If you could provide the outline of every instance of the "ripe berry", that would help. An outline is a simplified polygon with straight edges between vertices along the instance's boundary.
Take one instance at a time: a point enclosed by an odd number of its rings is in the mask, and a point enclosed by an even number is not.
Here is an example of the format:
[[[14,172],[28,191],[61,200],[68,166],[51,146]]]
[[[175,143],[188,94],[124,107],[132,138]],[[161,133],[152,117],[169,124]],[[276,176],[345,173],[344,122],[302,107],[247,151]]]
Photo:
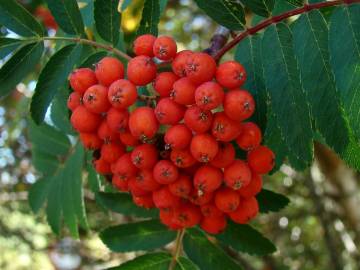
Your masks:
[[[139,186],[143,189],[147,191],[154,191],[159,189],[161,185],[154,179],[153,175],[152,170],[148,169],[146,170],[141,170],[137,173],[136,178],[135,178]]]
[[[126,130],[129,120],[129,114],[127,110],[111,108],[110,109],[107,113],[107,115],[106,120],[109,127],[115,132],[122,132]]]
[[[219,142],[219,149],[217,154],[214,159],[210,162],[210,166],[211,165],[218,168],[224,168],[228,166],[234,161],[235,157],[235,151],[234,146],[230,143]]]
[[[110,128],[106,120],[103,120],[101,124],[98,129],[97,133],[98,137],[106,143],[112,142],[116,141],[118,136],[117,133]]]
[[[197,170],[194,176],[194,186],[198,191],[200,195],[214,191],[220,187],[222,183],[223,175],[220,169],[215,168],[209,165],[204,165]]]
[[[252,150],[260,145],[262,138],[262,134],[260,129],[256,124],[251,122],[246,122],[248,123],[241,123],[241,132],[239,136],[237,137],[236,142],[240,148],[246,151]]]
[[[142,144],[140,145],[135,147],[132,152],[131,154],[131,158],[133,163],[137,168],[142,169],[150,169],[154,167],[158,159],[158,152],[155,146],[151,144]]]
[[[186,68],[186,74],[189,79],[194,83],[198,85],[205,82],[210,81],[212,80],[215,74],[216,70],[216,63],[214,59],[209,55],[205,53],[193,53],[187,57]]]
[[[268,147],[264,146],[260,146],[255,149],[249,152],[247,158],[250,168],[259,174],[265,174],[271,171],[273,168],[275,164],[275,156],[274,154]]]
[[[115,81],[119,79],[123,79],[124,77],[124,67],[122,63],[116,58],[112,57],[104,57],[103,59],[99,61],[96,65],[95,71],[96,77],[101,84],[105,86],[109,86]]]
[[[205,217],[201,220],[200,227],[206,232],[212,234],[218,234],[220,233],[226,228],[227,224],[226,218],[223,214],[223,216],[213,218]]]
[[[183,124],[179,124],[169,128],[166,132],[164,138],[164,140],[166,144],[166,148],[179,149],[183,149],[187,148],[190,144],[192,137],[192,132]]]
[[[167,36],[159,36],[155,41],[153,45],[153,50],[154,56],[161,60],[169,60],[175,57],[177,50],[177,46],[175,41],[171,37]]]
[[[250,183],[246,186],[239,189],[238,192],[239,193],[241,197],[247,198],[252,197],[256,195],[261,191],[262,185],[262,177],[254,172],[252,172],[252,177]]]
[[[249,222],[250,220],[256,216],[259,210],[258,202],[257,201],[255,197],[251,197],[246,199],[242,199],[240,204],[237,210],[228,214],[231,220],[237,223],[241,224],[245,224]]]
[[[151,193],[150,192],[145,190],[141,188],[140,184],[136,181],[135,177],[131,177],[128,181],[128,185],[129,189],[130,190],[132,195],[138,197],[138,196],[142,196],[151,195]]]
[[[137,90],[134,84],[133,84],[129,81],[124,79],[120,79],[112,83],[109,88],[108,95],[108,99],[112,106],[116,108],[123,109],[125,109],[134,104],[137,98]]]
[[[215,203],[217,208],[226,213],[229,213],[234,211],[238,208],[240,201],[240,197],[238,193],[232,189],[226,187],[221,189],[220,189],[216,192],[215,197]]]
[[[173,222],[177,225],[183,228],[189,228],[194,226],[200,223],[201,219],[201,213],[200,208],[192,204],[188,203],[182,205],[178,208],[174,210]]]
[[[132,162],[130,153],[125,153],[127,154],[123,154],[120,158],[118,158],[114,165],[113,170],[112,169],[113,174],[118,176],[123,180],[129,180],[130,178],[135,176],[138,170],[138,169]]]
[[[173,85],[173,89],[170,94],[170,95],[175,102],[182,105],[191,105],[195,103],[195,99],[194,95],[196,90],[196,86],[193,84],[191,80],[185,77],[176,81]]]
[[[146,35],[142,35],[136,38],[133,44],[133,49],[134,53],[138,56],[141,55],[145,55],[151,57],[153,57],[154,56],[153,51],[153,45],[156,39],[156,37],[150,34],[144,34]]]
[[[128,182],[128,180],[127,179],[123,179],[121,178],[117,175],[113,175],[112,180],[112,185],[119,190],[123,192],[125,192],[129,191]]]
[[[228,117],[234,120],[238,121],[242,121],[248,119],[254,113],[255,109],[255,102],[251,94],[248,92],[244,90],[240,90],[236,89],[236,90],[229,91],[225,96],[223,105],[224,107],[224,111]]]
[[[225,142],[229,142],[237,138],[241,131],[240,127],[241,127],[239,123],[227,117],[225,113],[223,112],[219,112],[214,115],[214,118],[212,126],[212,134],[217,140]]]
[[[129,146],[137,146],[139,143],[138,139],[131,134],[129,130],[127,130],[119,134],[120,137],[120,140],[124,145]]]
[[[80,139],[84,147],[87,149],[93,150],[98,149],[102,146],[102,142],[101,140],[96,134],[92,133],[80,133]]]
[[[224,213],[216,207],[214,203],[210,203],[203,205],[200,207],[202,214],[204,217],[213,218],[224,216]]]
[[[199,191],[195,189],[194,188],[190,194],[189,198],[190,202],[196,205],[202,206],[203,205],[207,204],[213,199],[214,195],[215,194],[211,192],[205,193],[204,193],[201,195],[199,195]]]
[[[147,84],[154,80],[156,76],[157,69],[155,64],[151,58],[152,57],[141,55],[143,56],[138,56],[131,59],[128,63],[127,72],[127,76],[130,81],[136,85],[142,86]]]
[[[177,167],[182,168],[187,168],[193,166],[196,162],[195,158],[192,155],[189,150],[190,149],[186,149],[180,150],[174,149],[171,151],[170,158],[171,160]]]
[[[180,77],[182,77],[186,76],[187,62],[188,57],[193,54],[193,52],[189,50],[185,50],[178,52],[176,56],[172,62],[172,69],[175,74]]]
[[[196,134],[192,139],[190,146],[190,150],[193,156],[197,161],[202,162],[210,162],[216,155],[218,151],[218,144],[217,142],[211,135],[207,134]]]
[[[246,72],[243,66],[239,63],[235,61],[226,61],[218,66],[216,73],[216,80],[224,87],[230,89],[236,88],[242,86],[246,80]]]
[[[156,207],[155,206],[153,202],[152,196],[150,193],[149,195],[141,196],[133,196],[133,201],[137,206],[148,209]]]
[[[191,129],[193,131],[197,133],[204,133],[208,131],[211,127],[213,119],[213,115],[212,115],[211,111],[206,111],[195,105],[187,109],[184,116],[184,121],[187,127]]]
[[[69,78],[70,84],[72,89],[77,92],[81,95],[90,87],[96,84],[97,84],[97,79],[94,72],[91,69],[87,68],[82,68],[74,70],[70,75]]]
[[[82,99],[81,95],[77,92],[72,92],[69,96],[67,102],[67,107],[72,111],[76,109],[77,107],[81,105],[82,101]]]
[[[94,161],[94,166],[96,171],[100,174],[110,174],[111,172],[110,164],[106,162],[103,158],[97,159],[99,160]]]
[[[109,109],[110,105],[107,98],[108,90],[107,88],[101,85],[94,85],[89,88],[88,88],[84,94],[83,99],[84,106],[90,111],[94,113],[100,113],[98,114],[105,112]]]
[[[107,144],[103,144],[101,148],[101,156],[106,162],[111,163],[115,162],[121,156],[125,153],[125,150],[123,145],[115,143],[111,143]]]
[[[171,72],[162,72],[157,75],[153,83],[153,86],[156,91],[160,96],[161,97],[169,97],[170,95],[170,93],[173,88],[174,83],[178,80],[178,76]]]
[[[79,105],[73,112],[70,120],[72,125],[78,132],[83,133],[88,133],[95,132],[101,122],[101,116],[98,114],[93,113],[86,109],[85,106]]]
[[[54,18],[48,8],[45,7],[41,5],[35,9],[34,14],[37,18],[38,19],[48,28],[56,30],[58,29],[58,26]]]
[[[195,93],[195,97],[196,105],[202,109],[205,110],[210,110],[214,109],[219,106],[223,102],[224,96],[224,92],[222,88],[219,84],[215,82],[210,81],[202,84],[196,89]]]
[[[161,208],[159,212],[160,221],[165,225],[169,227],[170,229],[175,230],[181,229],[181,227],[175,224],[174,225],[173,218],[174,214],[174,210],[170,208]]]
[[[180,197],[176,196],[172,194],[167,186],[153,192],[152,194],[154,203],[157,208],[172,208],[176,207],[180,205]]]
[[[235,160],[233,163],[224,170],[224,180],[227,186],[235,190],[237,190],[248,185],[250,183],[251,177],[251,171],[248,165],[243,161],[239,160]]]
[[[177,180],[169,184],[168,186],[171,193],[179,197],[186,198],[190,193],[192,189],[192,182],[189,176],[185,175],[180,175],[177,179]]]
[[[168,184],[173,182],[178,178],[179,174],[177,167],[174,164],[167,160],[161,160],[159,161],[158,161],[153,170],[153,175],[156,181],[161,184]]]
[[[158,103],[155,109],[155,114],[157,119],[160,124],[166,124],[173,125],[178,123],[183,117],[185,112],[185,108],[181,105],[178,104],[169,98],[162,98]]]
[[[130,131],[133,136],[142,140],[152,138],[156,133],[159,127],[158,121],[157,120],[153,109],[149,107],[140,107],[136,109],[130,114],[129,123],[129,127]]]

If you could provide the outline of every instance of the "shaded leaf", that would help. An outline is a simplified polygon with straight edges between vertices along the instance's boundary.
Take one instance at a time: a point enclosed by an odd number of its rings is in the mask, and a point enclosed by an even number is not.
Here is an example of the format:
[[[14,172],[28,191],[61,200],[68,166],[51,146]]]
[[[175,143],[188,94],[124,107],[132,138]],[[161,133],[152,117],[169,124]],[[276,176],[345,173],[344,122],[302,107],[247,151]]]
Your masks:
[[[24,41],[17,39],[12,38],[0,37],[0,59],[2,59],[8,55],[13,52],[24,43]]]
[[[175,231],[171,231],[157,220],[148,220],[139,222],[126,224],[110,227],[106,229],[100,233],[100,237],[103,243],[111,250],[115,252],[123,252],[143,250],[150,250],[161,247],[167,244],[175,239],[176,233]]]
[[[42,179],[38,179],[35,183],[31,185],[28,196],[29,204],[31,208],[34,213],[37,213],[44,204],[48,195],[48,190],[51,183],[51,181],[46,180],[48,179],[44,179],[40,178]]]
[[[13,91],[17,84],[29,73],[34,70],[42,55],[44,48],[43,43],[33,43],[25,46],[16,51],[12,57],[1,67],[0,72],[0,86],[1,84],[0,93],[0,97],[6,96]]]
[[[286,0],[287,2],[293,5],[298,6],[302,6],[304,2],[304,0]]]
[[[136,34],[138,36],[144,34],[152,34],[156,36],[158,35],[158,26],[160,19],[160,5],[158,0],[145,0],[144,7],[142,12],[142,16],[139,27]]]
[[[37,149],[36,147],[32,147],[32,163],[36,170],[46,176],[54,174],[58,167],[59,163],[59,161],[57,157]]]
[[[96,52],[92,54],[85,59],[85,61],[79,66],[82,67],[93,68],[96,63],[100,61],[100,60],[106,56],[107,56],[107,52],[103,51],[99,51],[101,52]]]
[[[264,17],[268,17],[273,9],[274,8],[275,0],[241,0],[244,4],[256,14]]]
[[[78,44],[74,45],[69,45],[64,47],[53,55],[42,70],[40,75],[36,86],[35,93],[32,99],[30,109],[31,115],[37,125],[42,122],[45,116],[47,110],[52,100],[59,90],[63,88],[66,84],[68,76],[75,66],[81,57],[82,45]]]
[[[197,270],[199,269],[192,261],[185,257],[178,257],[177,262],[175,269],[176,270]]]
[[[287,206],[290,202],[290,201],[287,197],[283,195],[266,189],[262,189],[260,193],[256,196],[256,198],[258,202],[260,210],[261,213],[276,212],[277,212]]]
[[[168,270],[169,265],[171,261],[172,257],[170,254],[162,252],[158,252],[156,253],[150,253],[137,257],[134,259],[124,263],[119,266],[107,269],[110,270]]]

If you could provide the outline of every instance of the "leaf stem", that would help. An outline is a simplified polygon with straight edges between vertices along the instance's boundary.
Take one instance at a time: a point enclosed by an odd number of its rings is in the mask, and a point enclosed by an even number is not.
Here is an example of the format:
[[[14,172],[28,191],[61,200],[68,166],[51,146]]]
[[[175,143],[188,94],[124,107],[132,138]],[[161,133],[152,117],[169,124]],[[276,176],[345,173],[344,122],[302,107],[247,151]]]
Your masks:
[[[178,230],[175,244],[175,248],[174,250],[172,259],[169,265],[169,266],[168,270],[172,270],[175,268],[177,260],[180,254],[182,245],[182,241],[185,233],[185,229],[180,229],[182,230]]]
[[[220,60],[223,55],[235,46],[244,39],[250,35],[253,35],[267,27],[271,25],[282,21],[290,17],[304,13],[309,12],[312,10],[333,6],[344,4],[360,3],[360,0],[337,0],[333,1],[330,1],[311,4],[306,4],[299,8],[294,9],[273,17],[264,20],[255,26],[247,29],[236,36],[220,50],[215,54],[214,58],[216,61]]]

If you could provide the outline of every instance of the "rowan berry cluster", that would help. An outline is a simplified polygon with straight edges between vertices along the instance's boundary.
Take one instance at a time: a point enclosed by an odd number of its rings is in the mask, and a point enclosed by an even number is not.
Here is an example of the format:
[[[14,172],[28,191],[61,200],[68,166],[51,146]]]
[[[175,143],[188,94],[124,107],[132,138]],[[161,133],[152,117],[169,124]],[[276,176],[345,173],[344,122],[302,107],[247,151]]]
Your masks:
[[[262,174],[268,173],[274,167],[274,154],[269,148],[260,145],[262,138],[261,129],[253,122],[245,122],[255,111],[255,102],[250,93],[240,88],[246,80],[246,73],[242,65],[234,61],[228,61],[217,66],[213,58],[207,54],[185,50],[177,53],[177,46],[174,40],[168,36],[155,37],[151,35],[144,35],[137,38],[134,43],[134,52],[136,56],[128,62],[125,80],[123,64],[115,58],[106,57],[96,64],[95,71],[84,67],[76,70],[69,76],[70,84],[73,90],[68,101],[68,108],[72,110],[71,123],[80,134],[80,139],[86,148],[100,151],[100,157],[93,162],[98,173],[112,175],[112,184],[121,191],[131,193],[135,204],[146,208],[159,207],[161,221],[171,229],[178,229],[200,225],[202,229],[209,233],[216,234],[225,229],[228,218],[238,223],[246,223],[257,215],[259,207],[255,196],[262,188]],[[156,97],[151,104],[138,107],[135,103],[138,99],[137,87],[151,84]],[[171,64],[172,71],[158,72],[154,58]],[[247,153],[247,160],[236,159],[236,151]]]

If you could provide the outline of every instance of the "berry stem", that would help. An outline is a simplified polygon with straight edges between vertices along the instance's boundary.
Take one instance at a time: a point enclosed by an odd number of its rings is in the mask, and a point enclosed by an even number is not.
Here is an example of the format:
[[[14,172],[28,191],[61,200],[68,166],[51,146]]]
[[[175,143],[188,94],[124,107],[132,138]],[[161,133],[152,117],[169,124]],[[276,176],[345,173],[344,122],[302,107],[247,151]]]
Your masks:
[[[253,27],[247,29],[236,36],[220,50],[216,54],[213,58],[217,61],[219,61],[223,55],[231,49],[248,36],[253,35],[267,27],[275,23],[275,24],[295,15],[298,15],[304,13],[309,12],[313,10],[339,5],[345,4],[360,3],[360,0],[334,0],[336,1],[323,2],[311,4],[306,4],[302,7],[291,10],[276,16],[274,16],[264,20],[258,24]]]
[[[180,229],[182,230],[178,230],[175,244],[175,248],[173,252],[173,256],[171,262],[170,262],[168,270],[172,270],[175,269],[176,263],[181,251],[182,245],[182,241],[185,233],[185,229]]]

